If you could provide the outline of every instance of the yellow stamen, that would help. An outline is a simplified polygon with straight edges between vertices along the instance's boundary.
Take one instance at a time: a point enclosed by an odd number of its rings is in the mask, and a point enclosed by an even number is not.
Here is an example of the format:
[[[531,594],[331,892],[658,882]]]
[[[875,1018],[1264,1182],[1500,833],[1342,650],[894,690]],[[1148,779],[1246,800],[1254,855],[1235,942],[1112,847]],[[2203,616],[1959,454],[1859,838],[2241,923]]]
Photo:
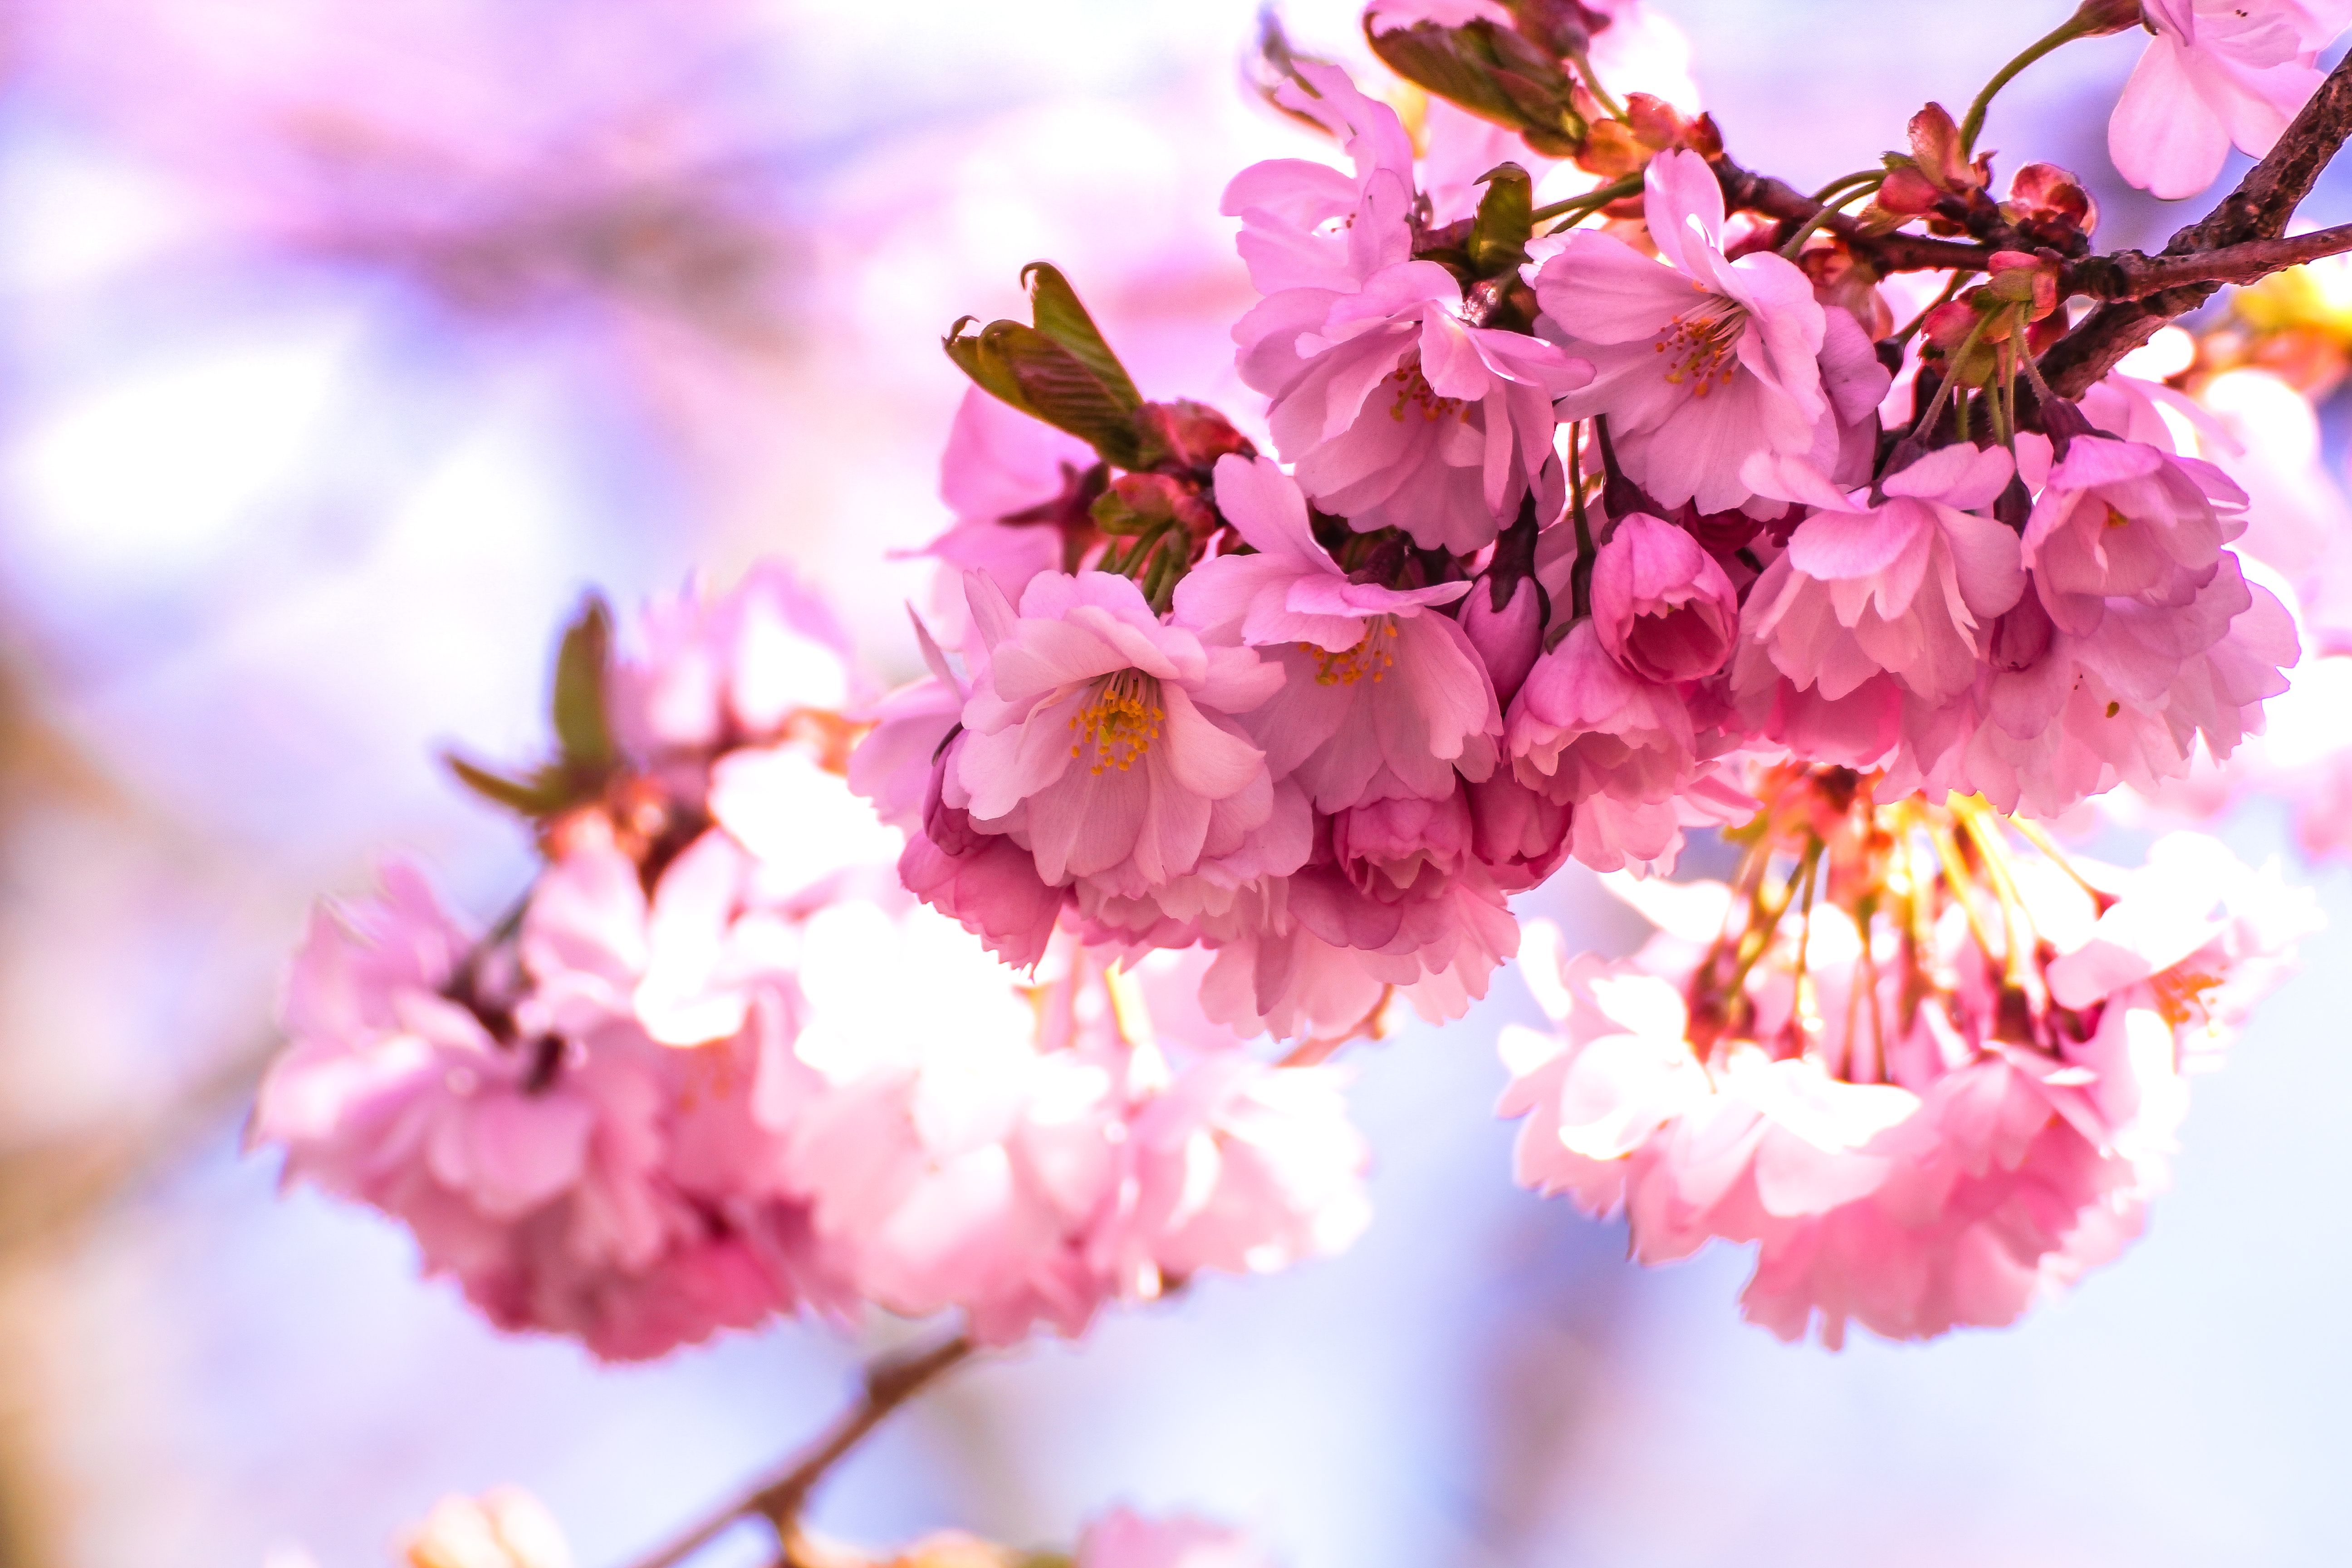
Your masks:
[[[1298,643],[1299,649],[1311,655],[1316,662],[1316,682],[1320,685],[1354,685],[1368,674],[1377,683],[1395,663],[1394,649],[1387,645],[1400,635],[1392,619],[1381,616],[1369,624],[1364,637],[1351,648],[1337,654],[1312,643]]]
[[[1099,775],[1111,767],[1126,772],[1149,752],[1165,718],[1156,679],[1130,668],[1102,679],[1087,701],[1070,721],[1070,727],[1079,737],[1070,749],[1073,759],[1084,757],[1089,741],[1093,748],[1092,773]]]

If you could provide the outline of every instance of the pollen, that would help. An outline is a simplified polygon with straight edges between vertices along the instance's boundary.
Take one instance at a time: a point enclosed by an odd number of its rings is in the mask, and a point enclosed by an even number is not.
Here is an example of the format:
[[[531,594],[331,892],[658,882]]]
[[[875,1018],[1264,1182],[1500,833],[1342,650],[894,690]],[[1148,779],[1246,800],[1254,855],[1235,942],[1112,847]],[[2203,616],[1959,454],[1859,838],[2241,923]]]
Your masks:
[[[1689,385],[1693,395],[1703,398],[1717,386],[1730,385],[1738,367],[1737,348],[1748,322],[1748,310],[1726,298],[1711,295],[1706,303],[1675,317],[1658,332],[1653,352],[1663,357],[1665,381],[1675,386]]]
[[[1090,744],[1092,749],[1091,773],[1099,775],[1111,769],[1125,773],[1148,753],[1153,742],[1159,738],[1165,717],[1157,679],[1130,668],[1103,679],[1068,725],[1076,736],[1070,752],[1072,758],[1084,758]]]
[[[1391,411],[1392,420],[1404,422],[1409,408],[1417,408],[1424,421],[1432,422],[1450,415],[1466,422],[1470,416],[1465,400],[1438,395],[1424,376],[1418,350],[1407,353],[1383,384],[1394,384],[1397,389]]]
[[[1336,654],[1311,643],[1298,643],[1299,649],[1312,656],[1316,664],[1315,681],[1322,686],[1352,685],[1368,676],[1377,683],[1396,662],[1392,642],[1400,636],[1393,619],[1383,616],[1371,622],[1362,640],[1349,649]]]
[[[2105,527],[2110,530],[2120,529],[2128,526],[2131,520],[2111,504],[2106,509]]]

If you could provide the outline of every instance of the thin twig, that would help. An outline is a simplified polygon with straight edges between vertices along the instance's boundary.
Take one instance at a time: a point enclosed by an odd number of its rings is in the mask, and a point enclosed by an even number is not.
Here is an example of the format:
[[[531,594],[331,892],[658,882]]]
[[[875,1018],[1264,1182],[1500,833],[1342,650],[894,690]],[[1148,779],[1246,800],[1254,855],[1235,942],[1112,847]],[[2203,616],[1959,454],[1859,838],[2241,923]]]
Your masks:
[[[664,1548],[635,1563],[632,1568],[673,1568],[739,1521],[755,1516],[768,1520],[787,1545],[796,1533],[797,1518],[812,1492],[835,1465],[893,1412],[937,1379],[973,1355],[978,1348],[968,1334],[960,1334],[924,1352],[878,1360],[866,1369],[863,1399],[837,1420],[834,1426],[772,1479],[754,1487]]]

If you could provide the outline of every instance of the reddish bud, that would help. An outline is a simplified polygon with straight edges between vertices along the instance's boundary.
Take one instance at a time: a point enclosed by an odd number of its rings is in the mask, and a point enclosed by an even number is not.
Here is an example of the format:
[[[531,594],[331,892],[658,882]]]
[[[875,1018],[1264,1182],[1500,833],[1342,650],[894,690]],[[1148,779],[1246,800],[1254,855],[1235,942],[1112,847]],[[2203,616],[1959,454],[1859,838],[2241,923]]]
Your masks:
[[[2095,200],[2075,176],[2053,163],[2038,163],[2021,167],[2012,181],[2009,197],[2000,210],[2011,225],[2034,242],[2068,253],[2086,248],[2088,237],[2097,225],[2098,212]]]
[[[1940,104],[1931,102],[1913,117],[1908,125],[1908,138],[1914,161],[1921,174],[1940,190],[1953,195],[1986,188],[1990,181],[1990,157],[1979,157],[1971,162],[1965,153],[1955,121]]]
[[[2082,37],[2096,37],[2131,30],[2145,26],[2144,9],[2141,0],[2084,0],[2073,19]]]
[[[1947,352],[1957,350],[1977,330],[1979,311],[1965,300],[1955,300],[1937,307],[1927,316],[1921,331],[1931,345]]]
[[[1181,400],[1147,405],[1143,416],[1178,466],[1205,471],[1212,469],[1219,458],[1231,454],[1255,458],[1255,447],[1216,410],[1197,401]]]
[[[1924,172],[1909,160],[1901,160],[1891,167],[1875,197],[1876,205],[1886,212],[1908,217],[1925,216],[1934,211],[1945,194]]]

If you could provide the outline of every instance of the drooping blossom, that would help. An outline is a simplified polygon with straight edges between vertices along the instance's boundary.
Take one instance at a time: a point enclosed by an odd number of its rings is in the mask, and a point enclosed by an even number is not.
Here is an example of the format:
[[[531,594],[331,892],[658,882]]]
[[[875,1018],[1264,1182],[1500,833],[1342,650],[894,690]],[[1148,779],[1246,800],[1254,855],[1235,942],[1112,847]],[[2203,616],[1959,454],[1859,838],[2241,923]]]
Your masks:
[[[1315,537],[1300,487],[1270,460],[1227,457],[1216,466],[1216,495],[1222,514],[1255,552],[1213,557],[1194,570],[1176,590],[1177,618],[1213,641],[1231,639],[1266,650],[1284,676],[1280,689],[1243,720],[1276,776],[1294,777],[1320,812],[1331,813],[1391,794],[1444,799],[1454,792],[1457,767],[1479,777],[1490,770],[1501,723],[1496,698],[1479,656],[1459,625],[1441,611],[1473,590],[1466,581],[1402,591],[1355,582]]]
[[[1739,800],[1737,791],[1717,792],[1705,769],[1690,706],[1680,689],[1632,674],[1609,655],[1593,618],[1577,622],[1559,646],[1539,658],[1510,708],[1505,744],[1518,783],[1555,805],[1571,807],[1570,846],[1579,861],[1601,871],[1670,861],[1681,845],[1683,826],[1706,819],[1705,803]]]
[[[1742,630],[1767,657],[1776,675],[1833,701],[1883,674],[1931,702],[1949,699],[1974,683],[1991,625],[2024,591],[2016,534],[1983,514],[2009,484],[2014,467],[2007,450],[1962,445],[1938,449],[1884,480],[1885,504],[1865,508],[1831,492],[1818,499],[1836,502],[1803,521],[1748,595]],[[1748,687],[1765,672],[1762,660],[1752,660],[1735,678],[1735,686]]]
[[[1200,1271],[1267,1272],[1344,1248],[1365,1223],[1362,1142],[1346,1121],[1340,1069],[1268,1067],[1199,1011],[1201,954],[1153,953],[1128,971],[1062,937],[1033,984],[987,958],[965,933],[932,911],[844,901],[812,918],[802,984],[809,1003],[798,1056],[826,1085],[796,1119],[792,1169],[813,1196],[817,1231],[847,1258],[862,1294],[914,1315],[958,1307],[984,1342],[1003,1344],[1039,1326],[1075,1335],[1106,1302],[1146,1300]]]
[[[1605,415],[1623,470],[1649,495],[1669,509],[1694,501],[1703,513],[1761,507],[1776,514],[1784,503],[1758,496],[1742,471],[1755,457],[1804,458],[1836,441],[1833,409],[1822,363],[1831,331],[1810,279],[1792,263],[1770,252],[1726,257],[1724,197],[1712,167],[1696,153],[1672,152],[1656,157],[1647,172],[1648,228],[1660,255],[1653,261],[1612,235],[1578,229],[1538,272],[1534,285],[1543,310],[1571,353],[1595,367],[1592,381],[1559,400],[1559,414],[1570,420]],[[1885,388],[1881,369],[1867,395],[1874,405]]]
[[[2142,16],[2152,38],[2125,89],[2109,123],[2109,149],[2116,168],[2133,184],[2168,200],[2193,195],[2214,182],[2231,146],[2257,157],[2267,153],[2323,79],[2316,58],[2352,24],[2352,6],[2342,0],[2147,0]]]
[[[1631,894],[1666,926],[1634,962],[1580,957],[1531,969],[1559,1036],[1514,1029],[1504,1047],[1514,1079],[1500,1110],[1528,1119],[1518,1140],[1517,1178],[1601,1215],[1622,1208],[1643,1262],[1685,1257],[1712,1238],[1759,1243],[1756,1272],[1741,1300],[1748,1316],[1790,1340],[1815,1330],[1833,1348],[1853,1322],[1890,1338],[1930,1338],[1959,1326],[2004,1324],[2118,1253],[2140,1230],[2147,1200],[2161,1189],[2186,1103],[2183,1071],[2219,1054],[2249,1001],[2275,982],[2316,919],[2314,904],[2207,840],[2168,840],[2136,877],[2059,868],[2015,850],[1980,806],[1876,805],[1870,780],[1832,772],[1769,786],[1785,880],[1774,883],[1756,858],[1736,889],[1707,884]],[[1938,858],[1929,840],[1958,833],[1976,858]],[[2099,877],[2115,891],[2090,894],[2074,876]]]

